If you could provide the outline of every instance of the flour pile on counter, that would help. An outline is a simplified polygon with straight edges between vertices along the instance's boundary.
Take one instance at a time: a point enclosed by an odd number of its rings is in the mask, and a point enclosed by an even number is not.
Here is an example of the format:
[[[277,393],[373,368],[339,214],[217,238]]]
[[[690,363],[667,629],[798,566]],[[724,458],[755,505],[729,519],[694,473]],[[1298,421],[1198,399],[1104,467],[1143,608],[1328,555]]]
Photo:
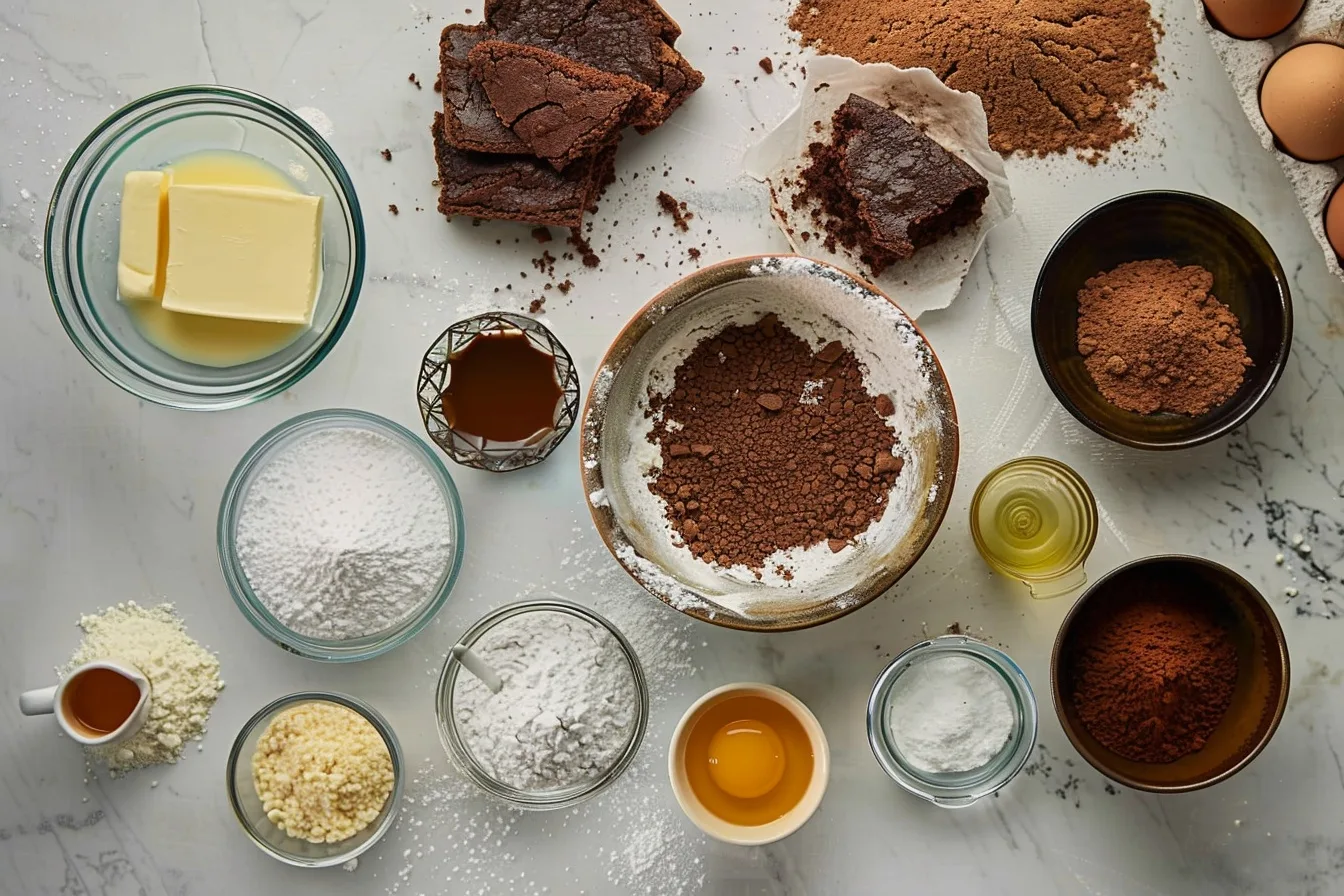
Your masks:
[[[343,428],[311,433],[279,452],[257,475],[242,504],[237,527],[237,553],[251,589],[282,624],[305,636],[338,640],[370,636],[396,627],[432,599],[453,558],[452,521],[441,490],[416,457],[391,438],[363,429]]]
[[[540,791],[566,788],[597,778],[610,769],[628,743],[638,704],[634,678],[620,645],[609,633],[568,614],[537,611],[501,621],[474,646],[475,653],[503,679],[503,688],[496,695],[472,675],[459,675],[454,702],[464,741],[474,757],[499,781],[522,791]]]
[[[133,664],[151,681],[150,707],[144,726],[130,738],[117,744],[86,747],[88,756],[106,765],[115,778],[128,770],[159,764],[176,763],[187,740],[202,740],[210,712],[224,684],[219,675],[219,660],[189,636],[171,603],[147,608],[130,601],[109,608],[98,614],[82,616],[78,623],[86,635],[67,665],[56,671],[63,678],[82,664],[107,659],[117,659]]]

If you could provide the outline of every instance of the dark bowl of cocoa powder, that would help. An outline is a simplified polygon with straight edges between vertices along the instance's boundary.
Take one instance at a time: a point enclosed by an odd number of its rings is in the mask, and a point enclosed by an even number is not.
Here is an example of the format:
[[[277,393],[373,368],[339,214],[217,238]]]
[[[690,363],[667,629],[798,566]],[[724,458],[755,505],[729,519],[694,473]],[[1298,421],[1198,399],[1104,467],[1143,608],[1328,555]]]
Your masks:
[[[1165,555],[1135,560],[1107,574],[1083,594],[1067,615],[1055,641],[1051,663],[1051,685],[1055,705],[1063,730],[1079,753],[1102,774],[1125,786],[1156,793],[1186,792],[1219,783],[1245,768],[1270,742],[1285,712],[1289,687],[1289,658],[1285,636],[1269,603],[1246,579],[1220,564],[1193,556]]]
[[[646,305],[618,335],[595,375],[580,422],[582,479],[597,531],[618,561],[644,588],[676,609],[713,624],[744,630],[782,631],[822,624],[859,608],[891,588],[916,563],[938,531],[950,502],[959,455],[959,432],[950,388],[930,344],[893,299],[845,271],[799,256],[760,256],[716,264],[679,281]]]
[[[1181,192],[1150,191],[1123,195],[1091,210],[1068,229],[1049,253],[1037,279],[1032,306],[1032,337],[1043,376],[1063,406],[1084,425],[1112,441],[1144,450],[1172,450],[1192,447],[1224,436],[1250,418],[1269,397],[1284,370],[1292,344],[1293,317],[1289,285],[1279,260],[1261,233],[1241,215],[1210,198]]]

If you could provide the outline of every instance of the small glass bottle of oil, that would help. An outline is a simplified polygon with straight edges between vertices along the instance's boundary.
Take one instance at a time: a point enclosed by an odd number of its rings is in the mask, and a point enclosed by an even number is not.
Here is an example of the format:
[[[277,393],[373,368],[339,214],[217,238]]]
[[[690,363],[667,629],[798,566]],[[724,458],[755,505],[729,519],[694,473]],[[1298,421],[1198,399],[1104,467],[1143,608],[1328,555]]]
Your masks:
[[[1081,587],[1086,581],[1083,565],[1095,543],[1098,516],[1095,500],[1088,486],[1074,470],[1059,461],[1042,457],[1024,457],[1009,462],[990,472],[978,487],[971,504],[971,530],[977,548],[988,565],[997,572],[1025,583],[1035,598],[1055,597]]]

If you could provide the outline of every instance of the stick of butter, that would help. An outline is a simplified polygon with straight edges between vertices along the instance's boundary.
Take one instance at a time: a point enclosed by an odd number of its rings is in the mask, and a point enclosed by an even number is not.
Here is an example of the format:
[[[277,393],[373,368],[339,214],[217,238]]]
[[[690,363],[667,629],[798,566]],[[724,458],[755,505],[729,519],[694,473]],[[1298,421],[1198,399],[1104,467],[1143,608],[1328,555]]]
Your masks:
[[[120,236],[117,275],[118,291],[125,300],[152,300],[160,298],[163,286],[163,264],[166,248],[165,215],[169,177],[165,171],[130,171],[124,177],[120,214]]]
[[[253,186],[172,184],[168,189],[168,254],[162,305],[167,310],[204,316],[307,325],[311,317],[319,275],[319,256],[321,245],[321,198],[300,193]]]

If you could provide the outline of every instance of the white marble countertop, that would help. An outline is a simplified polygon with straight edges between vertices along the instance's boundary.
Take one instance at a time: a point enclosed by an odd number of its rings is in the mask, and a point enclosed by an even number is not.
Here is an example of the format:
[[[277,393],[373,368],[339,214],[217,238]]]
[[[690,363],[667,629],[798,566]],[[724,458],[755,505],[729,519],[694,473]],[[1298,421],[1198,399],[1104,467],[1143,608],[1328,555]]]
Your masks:
[[[875,604],[821,629],[775,637],[748,636],[688,622],[635,587],[601,548],[582,502],[574,437],[542,468],[501,478],[455,469],[467,511],[467,562],[450,603],[432,627],[396,653],[357,666],[331,667],[288,656],[259,636],[233,607],[218,569],[213,526],[220,492],[238,457],[262,432],[293,414],[327,406],[363,407],[419,429],[413,394],[416,359],[442,327],[478,309],[525,307],[537,286],[527,229],[448,223],[435,214],[429,139],[437,33],[449,21],[476,20],[481,0],[373,3],[350,0],[2,0],[0,21],[0,593],[0,893],[9,894],[422,893],[871,893],[915,886],[924,893],[1317,894],[1344,892],[1344,673],[1336,646],[1344,629],[1344,284],[1330,277],[1278,165],[1258,144],[1186,0],[1166,0],[1161,73],[1168,87],[1144,118],[1144,138],[1096,169],[1074,161],[1010,161],[1017,215],[993,233],[956,304],[921,321],[948,371],[959,409],[964,446],[953,508],[935,544],[910,576]],[[117,106],[155,89],[216,80],[324,113],[363,203],[368,231],[368,276],[353,325],[321,368],[284,395],[245,410],[197,416],[143,404],[99,377],[66,339],[47,295],[40,247],[47,199],[64,160],[88,131]],[[1241,570],[1270,597],[1286,628],[1293,657],[1292,703],[1275,740],[1247,771],[1196,795],[1157,797],[1112,788],[1069,748],[1049,703],[1048,651],[1069,599],[1034,603],[1022,588],[992,577],[974,553],[964,519],[975,481],[993,465],[1024,452],[1049,453],[1077,467],[1095,488],[1105,523],[1089,567],[1094,576],[1131,557],[1174,550],[1208,556]],[[1292,278],[1297,320],[1295,350],[1279,389],[1250,424],[1218,443],[1180,454],[1147,455],[1118,448],[1077,425],[1047,392],[1031,351],[1027,307],[1036,271],[1053,239],[1078,215],[1107,197],[1142,188],[1192,189],[1230,205],[1262,228]],[[567,299],[550,294],[545,314],[588,378],[610,338],[643,301],[693,267],[685,248],[702,246],[702,263],[786,247],[767,215],[764,190],[738,173],[742,150],[791,106],[793,63],[767,78],[756,60],[791,61],[784,0],[669,0],[686,33],[679,45],[710,80],[665,129],[622,147],[619,176],[594,221],[601,270],[563,269],[577,284]],[[635,636],[654,684],[654,719],[637,765],[605,796],[569,813],[519,815],[484,801],[455,774],[436,738],[432,690],[446,646],[484,611],[526,594],[559,594],[598,607]],[[232,738],[246,717],[275,695],[319,685],[372,700],[400,732],[414,777],[398,827],[350,873],[289,870],[257,851],[240,833],[226,802],[222,769]],[[955,813],[910,798],[880,772],[864,739],[864,704],[874,678],[893,653],[956,621],[1006,647],[1028,672],[1043,706],[1037,761],[997,798]],[[203,745],[172,767],[87,779],[80,753],[48,720],[19,717],[17,692],[44,684],[77,643],[76,616],[122,599],[176,601],[192,633],[220,653],[227,683]],[[770,848],[731,849],[705,839],[678,813],[664,774],[670,726],[698,693],[741,678],[777,682],[809,703],[829,733],[834,769],[820,812],[800,833]],[[687,201],[696,215],[684,237],[655,212],[659,188]],[[1285,546],[1299,531],[1315,549],[1306,564]]]

